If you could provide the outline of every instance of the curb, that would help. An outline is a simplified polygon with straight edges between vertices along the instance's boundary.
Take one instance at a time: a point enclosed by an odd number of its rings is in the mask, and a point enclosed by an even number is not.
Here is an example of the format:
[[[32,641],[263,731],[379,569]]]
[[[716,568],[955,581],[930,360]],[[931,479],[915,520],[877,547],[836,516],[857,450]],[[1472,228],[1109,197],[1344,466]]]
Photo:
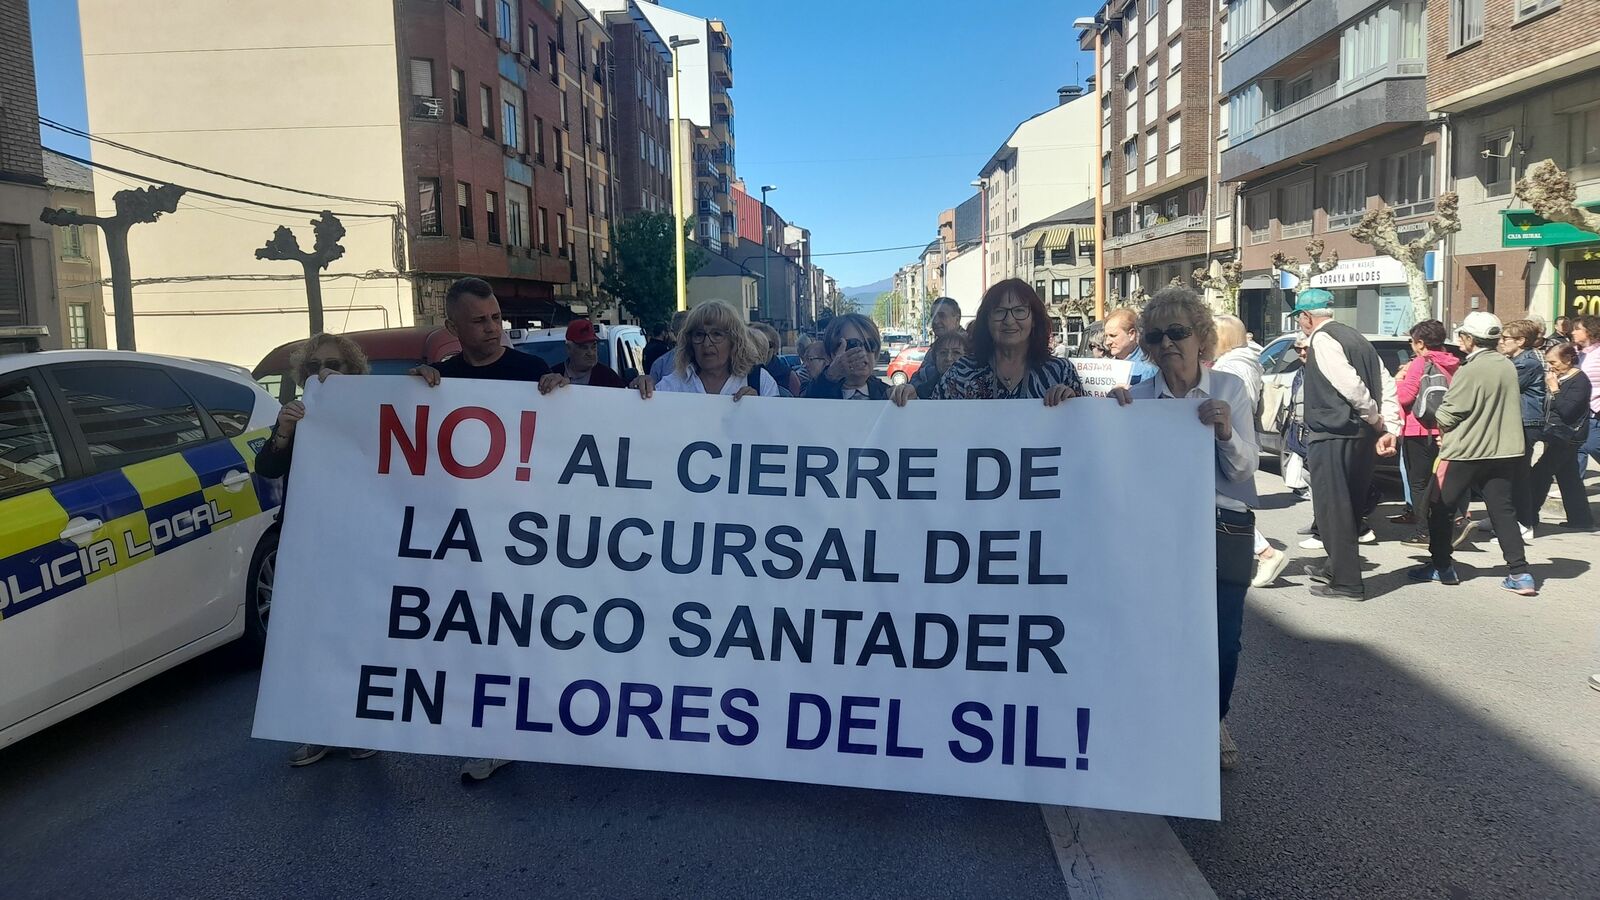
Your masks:
[[[1041,811],[1064,879],[1068,897],[1089,900],[1121,900],[1125,898],[1172,898],[1176,900],[1216,900],[1216,895],[1166,821],[1162,816],[1080,808],[1041,805]]]

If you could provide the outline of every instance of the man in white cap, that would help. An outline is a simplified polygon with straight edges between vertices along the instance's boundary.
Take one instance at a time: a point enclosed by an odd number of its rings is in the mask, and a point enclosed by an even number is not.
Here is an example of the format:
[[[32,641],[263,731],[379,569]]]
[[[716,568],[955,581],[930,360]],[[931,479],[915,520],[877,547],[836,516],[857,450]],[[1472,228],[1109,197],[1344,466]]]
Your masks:
[[[1501,588],[1523,596],[1537,595],[1537,585],[1527,566],[1524,543],[1516,519],[1513,486],[1524,449],[1520,389],[1512,360],[1495,350],[1502,331],[1500,320],[1489,312],[1471,312],[1458,328],[1458,344],[1468,356],[1455,375],[1434,418],[1442,433],[1429,506],[1430,564],[1408,571],[1410,579],[1454,585],[1460,581],[1452,560],[1452,513],[1459,501],[1471,491],[1480,492],[1499,541],[1508,572]]]

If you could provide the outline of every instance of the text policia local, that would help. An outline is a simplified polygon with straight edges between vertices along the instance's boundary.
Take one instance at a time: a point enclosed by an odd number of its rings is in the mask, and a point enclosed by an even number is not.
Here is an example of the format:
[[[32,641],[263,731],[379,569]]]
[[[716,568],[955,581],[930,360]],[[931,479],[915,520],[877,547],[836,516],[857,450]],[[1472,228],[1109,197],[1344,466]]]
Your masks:
[[[587,644],[611,654],[627,654],[648,640],[661,640],[675,657],[836,666],[1064,674],[1065,624],[1055,615],[929,612],[735,605],[716,611],[700,600],[685,600],[657,614],[625,596],[596,602],[568,594],[448,591],[394,584],[389,600],[388,639],[573,651]],[[485,522],[469,508],[405,506],[397,543],[397,557],[467,564],[500,554],[514,566],[584,570],[595,566],[659,576],[705,573],[733,578],[891,584],[1066,585],[1069,578],[1049,565],[1040,531],[926,531],[922,571],[901,573],[883,568],[876,531],[830,528],[809,536],[789,524],[757,529],[738,522],[615,519],[519,510],[503,521]],[[692,442],[676,453],[674,486],[659,486],[630,472],[630,440],[622,436],[606,447],[586,433],[572,447],[555,483],[601,489],[835,499],[934,500],[937,448],[882,449]],[[742,746],[757,740],[761,700],[753,690],[574,679],[554,686],[529,675],[473,673],[471,725],[581,735],[610,734]],[[434,465],[456,479],[488,478],[510,463],[516,481],[527,481],[537,414],[527,411],[512,429],[485,408],[455,408],[431,429],[426,406],[408,423],[386,405],[380,417],[379,476],[423,476]],[[901,735],[901,699],[857,696],[829,697],[796,690],[781,700],[787,748],[921,757],[925,750]],[[1067,769],[1067,757],[1046,754],[1040,746],[1040,718],[1074,711],[956,699],[951,701],[949,753],[961,761]],[[1060,447],[968,450],[963,457],[965,502],[1059,499]],[[447,673],[362,665],[355,709],[359,719],[440,722]],[[471,419],[488,428],[489,442],[475,441],[477,459],[459,459],[451,442],[456,428]],[[1076,709],[1078,740],[1076,768],[1085,770],[1089,709]],[[507,454],[508,434],[521,436],[521,447]]]

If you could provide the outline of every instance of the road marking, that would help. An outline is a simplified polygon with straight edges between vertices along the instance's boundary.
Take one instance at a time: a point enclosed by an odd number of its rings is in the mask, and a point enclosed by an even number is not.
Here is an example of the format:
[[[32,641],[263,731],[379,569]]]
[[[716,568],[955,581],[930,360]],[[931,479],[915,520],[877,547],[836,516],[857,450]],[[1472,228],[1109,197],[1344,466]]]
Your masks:
[[[1175,900],[1216,900],[1216,895],[1162,816],[1068,807],[1041,805],[1041,810],[1067,889],[1067,896],[1076,900],[1122,900],[1126,898],[1171,898]]]

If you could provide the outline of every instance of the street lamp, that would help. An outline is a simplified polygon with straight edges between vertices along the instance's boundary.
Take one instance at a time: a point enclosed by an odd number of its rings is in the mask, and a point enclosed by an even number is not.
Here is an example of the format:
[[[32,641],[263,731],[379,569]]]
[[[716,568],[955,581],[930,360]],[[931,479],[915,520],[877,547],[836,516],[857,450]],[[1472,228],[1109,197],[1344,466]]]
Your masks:
[[[763,306],[769,318],[771,318],[770,279],[770,254],[771,240],[770,231],[771,227],[768,223],[768,216],[767,195],[778,189],[776,185],[763,185],[760,189],[762,200],[763,247],[764,251],[763,270]]]
[[[685,160],[682,154],[680,84],[678,56],[679,48],[699,43],[699,38],[684,38],[674,35],[668,41],[671,53],[673,80],[673,90],[671,100],[672,127],[671,140],[672,153],[676,171],[673,176],[673,207],[675,231],[675,277],[676,307],[679,312],[687,310],[686,274],[684,226],[685,222],[683,173]],[[694,180],[693,160],[689,160],[690,183]]]

